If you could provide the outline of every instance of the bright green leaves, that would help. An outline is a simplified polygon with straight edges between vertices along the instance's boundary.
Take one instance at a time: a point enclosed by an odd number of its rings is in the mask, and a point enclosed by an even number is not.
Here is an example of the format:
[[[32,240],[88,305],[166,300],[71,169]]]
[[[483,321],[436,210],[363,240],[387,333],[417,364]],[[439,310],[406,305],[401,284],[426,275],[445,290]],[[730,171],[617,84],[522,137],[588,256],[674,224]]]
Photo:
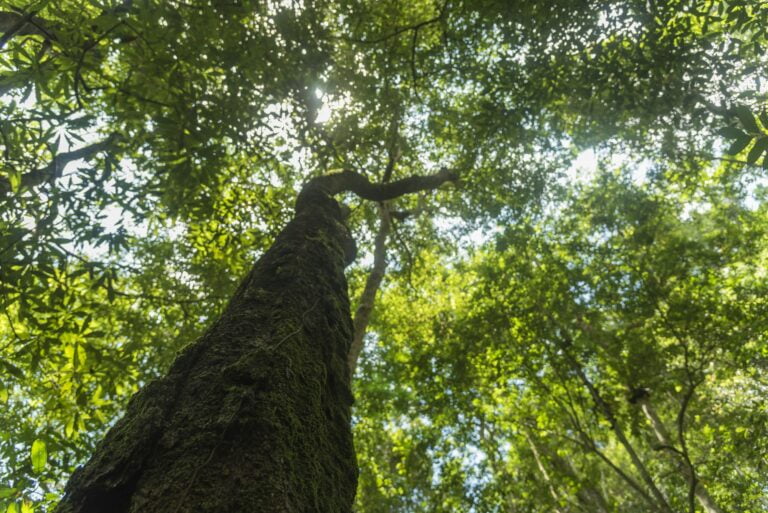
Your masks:
[[[31,500],[25,500],[20,503],[13,502],[8,504],[7,508],[5,509],[5,513],[34,513],[35,509]]]
[[[378,302],[375,330],[357,382],[359,424],[357,441],[362,461],[376,454],[388,456],[362,469],[359,505],[363,511],[424,511],[446,496],[453,498],[447,511],[460,511],[470,503],[478,511],[497,511],[500,504],[527,511],[545,512],[576,503],[585,511],[640,512],[655,508],[615,470],[634,479],[642,467],[668,496],[675,511],[687,508],[688,486],[678,479],[679,462],[660,451],[642,408],[629,400],[639,389],[647,387],[651,405],[673,434],[682,399],[693,385],[696,394],[684,415],[686,446],[710,492],[721,504],[758,511],[762,500],[750,483],[767,479],[761,463],[768,450],[764,443],[748,449],[743,440],[763,425],[766,413],[760,397],[768,289],[760,276],[768,244],[765,204],[748,204],[722,175],[701,184],[694,195],[662,181],[638,185],[618,171],[602,173],[592,182],[568,189],[546,215],[526,217],[507,227],[495,244],[475,253],[471,263],[441,265],[433,254],[420,255],[425,269],[415,268],[411,283],[393,283]],[[428,445],[440,475],[426,472],[419,443]],[[402,484],[404,470],[412,484],[406,497],[392,497]],[[461,278],[448,278],[441,269],[454,266]],[[457,469],[459,484],[448,478],[449,469]],[[726,447],[731,457],[721,457],[716,447]],[[628,449],[639,455],[640,465],[632,462]],[[407,500],[424,497],[428,507]],[[609,405],[610,418],[601,404]]]
[[[629,382],[650,382],[674,394],[685,352],[661,314],[692,339],[688,357],[704,364],[708,351],[722,359],[743,339],[740,366],[762,373],[749,325],[761,327],[759,288],[766,265],[743,246],[741,237],[760,246],[762,213],[747,213],[731,193],[738,188],[759,204],[759,194],[708,162],[713,126],[734,122],[722,132],[729,152],[752,164],[768,165],[768,112],[738,106],[729,120],[708,117],[705,98],[737,98],[750,106],[763,101],[742,93],[761,73],[766,11],[747,2],[717,3],[707,14],[675,3],[646,3],[461,1],[223,2],[82,2],[66,0],[36,4],[39,33],[10,38],[0,55],[0,313],[0,459],[9,471],[16,509],[41,475],[31,471],[30,442],[38,435],[52,455],[42,473],[57,483],[83,457],[137,386],[164,371],[179,348],[199,335],[220,309],[253,258],[265,250],[290,215],[296,191],[307,176],[349,166],[381,179],[392,146],[402,156],[392,170],[397,177],[448,165],[462,171],[462,188],[439,204],[428,198],[404,198],[397,207],[423,214],[398,224],[388,250],[392,271],[358,386],[362,512],[552,510],[568,502],[547,489],[521,427],[529,428],[542,461],[562,490],[593,490],[604,466],[564,436],[568,400],[618,462],[626,463],[554,342],[555,320],[573,330],[576,354],[639,434],[645,431],[621,395]],[[612,155],[651,163],[648,181],[662,188],[654,195],[606,179],[555,219],[565,181],[551,178],[569,170],[573,143],[606,145]],[[732,423],[718,408],[743,419],[746,408],[734,381],[701,391],[701,423]],[[682,196],[676,165],[697,185],[713,172],[721,178],[722,196],[695,194],[671,207],[662,199]],[[81,149],[116,133],[121,135],[78,166],[47,168],[62,151]],[[497,249],[478,255],[472,265],[458,262],[497,225],[507,230]],[[431,223],[442,215],[451,233],[480,235],[460,248]],[[361,246],[365,247],[367,208],[364,203],[351,218]],[[332,113],[325,123],[317,123],[320,89]],[[714,446],[715,434],[694,434],[694,447]],[[616,507],[630,494],[608,479]],[[664,418],[674,419],[674,401],[664,396]],[[557,464],[559,455],[574,463],[578,475]],[[35,171],[56,170],[35,180]]]
[[[37,474],[41,473],[45,469],[48,458],[46,443],[43,440],[37,439],[32,443],[30,455],[32,463],[33,472]]]

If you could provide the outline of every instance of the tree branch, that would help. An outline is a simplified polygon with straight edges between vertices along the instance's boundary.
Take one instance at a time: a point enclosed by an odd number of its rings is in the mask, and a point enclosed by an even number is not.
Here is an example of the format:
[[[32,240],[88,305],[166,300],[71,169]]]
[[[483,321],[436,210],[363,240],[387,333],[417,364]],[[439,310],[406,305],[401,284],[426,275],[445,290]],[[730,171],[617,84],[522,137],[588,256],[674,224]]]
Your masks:
[[[653,511],[658,511],[662,513],[668,513],[637,481],[625,472],[605,454],[600,450],[596,441],[579,420],[579,416],[570,393],[568,384],[555,365],[553,368],[568,399],[567,403],[562,401],[544,382],[534,369],[523,363],[528,373],[528,377],[544,390],[551,400],[555,402],[567,416],[574,431],[580,438],[574,438],[560,433],[559,436],[574,443],[586,451],[592,452],[604,462],[642,498],[646,501]]]
[[[2,49],[9,40],[17,35],[42,35],[50,39],[50,35],[44,30],[39,27],[40,19],[35,17],[36,11],[31,11],[23,15],[12,12],[0,12],[0,32],[4,32],[0,40],[0,49]]]
[[[538,468],[549,490],[550,494],[554,500],[555,504],[560,503],[560,495],[557,491],[552,479],[544,464],[538,447],[535,443],[529,429],[523,429],[523,435],[526,440],[533,455]],[[563,512],[559,508],[555,506],[554,510],[557,513]]]
[[[378,203],[379,225],[374,241],[373,266],[366,280],[353,321],[353,337],[348,354],[348,364],[350,371],[350,376],[354,376],[358,359],[364,345],[364,338],[375,302],[376,295],[385,275],[387,265],[386,254],[386,241],[392,227],[390,207],[386,201]],[[397,109],[390,125],[390,143],[387,150],[387,162],[381,182],[386,183],[390,182],[395,167],[401,156],[398,143],[400,115]]]
[[[660,443],[659,449],[666,449],[677,456],[680,460],[682,472],[689,485],[691,498],[695,497],[703,508],[708,513],[722,513],[722,511],[712,498],[697,476],[693,465],[688,455],[687,450],[680,450],[674,446],[670,435],[657,413],[650,403],[650,399],[647,395],[639,399],[638,403],[650,424],[657,439]],[[686,406],[688,401],[684,399]],[[682,423],[678,418],[678,424]],[[690,397],[687,393],[686,397]]]
[[[422,28],[429,25],[440,22],[445,16],[448,4],[447,0],[441,7],[438,13],[435,17],[423,21],[413,25],[401,27],[396,29],[390,33],[373,39],[362,39],[345,37],[339,38],[348,41],[363,44],[377,44],[388,40],[409,31],[417,32]]]
[[[60,177],[65,166],[71,162],[82,159],[89,159],[98,153],[107,149],[111,146],[118,136],[117,134],[112,134],[105,140],[68,152],[61,153],[55,156],[51,162],[46,166],[29,172],[22,175],[20,185],[23,187],[33,187],[41,184],[47,181]],[[0,200],[11,190],[9,179],[4,176],[0,176]]]
[[[303,188],[297,199],[296,206],[297,213],[304,207],[304,203],[312,193],[320,192],[330,196],[344,192],[351,192],[363,199],[382,202],[393,199],[406,194],[437,188],[446,182],[454,182],[458,180],[458,174],[445,168],[435,174],[424,176],[413,176],[390,183],[378,184],[373,184],[363,175],[350,170],[346,170],[336,173],[322,176],[311,179]]]
[[[387,204],[383,203],[379,205],[380,224],[374,240],[373,267],[368,277],[356,311],[353,323],[354,327],[353,338],[348,355],[348,363],[351,375],[354,375],[358,359],[363,347],[363,342],[374,304],[376,295],[385,274],[387,264],[385,243],[391,227],[391,220]]]
[[[570,352],[569,348],[573,343],[568,335],[565,340],[559,344],[563,353],[577,375],[589,392],[598,410],[610,424],[612,429],[618,440],[629,456],[631,461],[658,503],[660,510],[670,513],[673,511],[667,499],[656,484],[653,478],[622,429],[611,407],[585,373],[581,364]]]

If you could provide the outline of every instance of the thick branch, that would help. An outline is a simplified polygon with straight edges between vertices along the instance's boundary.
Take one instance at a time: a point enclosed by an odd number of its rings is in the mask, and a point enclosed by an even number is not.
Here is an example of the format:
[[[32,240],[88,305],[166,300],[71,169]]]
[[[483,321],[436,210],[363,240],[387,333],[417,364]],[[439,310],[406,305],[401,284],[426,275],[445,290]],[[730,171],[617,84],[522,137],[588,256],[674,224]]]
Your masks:
[[[0,49],[3,48],[8,41],[15,36],[20,35],[42,35],[49,39],[49,34],[39,26],[45,23],[39,18],[35,17],[35,10],[23,15],[12,12],[4,11],[0,13],[0,32],[4,33],[0,39]]]
[[[458,180],[458,175],[454,172],[444,168],[439,172],[433,175],[421,176],[413,176],[390,183],[378,184],[373,184],[364,176],[354,171],[346,170],[341,172],[314,178],[305,185],[297,200],[296,207],[297,213],[304,208],[306,200],[315,192],[321,192],[331,196],[343,192],[352,192],[364,199],[381,202],[393,199],[409,193],[435,189],[446,182]]]
[[[41,184],[47,181],[60,177],[65,166],[70,163],[82,159],[90,159],[96,154],[109,148],[113,143],[118,135],[114,134],[104,140],[69,152],[61,153],[55,156],[51,162],[46,166],[29,172],[22,175],[20,183],[21,187],[33,187]],[[11,188],[10,183],[7,177],[0,176],[0,198],[6,195]]]

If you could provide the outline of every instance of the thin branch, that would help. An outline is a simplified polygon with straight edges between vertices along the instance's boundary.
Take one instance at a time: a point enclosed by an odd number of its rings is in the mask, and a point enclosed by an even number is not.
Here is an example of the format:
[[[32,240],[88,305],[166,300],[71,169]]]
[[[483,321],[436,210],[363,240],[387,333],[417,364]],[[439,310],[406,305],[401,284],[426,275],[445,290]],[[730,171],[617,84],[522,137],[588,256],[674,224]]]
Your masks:
[[[372,39],[363,39],[343,37],[338,38],[346,41],[364,44],[377,44],[388,40],[410,31],[416,32],[424,27],[441,21],[445,15],[448,2],[445,2],[436,16],[430,19],[409,26],[401,27],[388,34]]]
[[[400,118],[400,111],[398,108],[390,124],[390,144],[387,151],[388,153],[387,164],[384,171],[382,179],[382,183],[387,183],[391,180],[394,169],[402,154],[398,143]]]
[[[140,299],[165,303],[168,304],[177,304],[181,305],[186,304],[190,304],[203,303],[215,300],[223,300],[227,298],[217,296],[207,296],[203,298],[198,298],[182,299],[169,297],[165,297],[151,294],[137,293],[128,293],[113,289],[114,294],[122,297]]]
[[[594,440],[586,433],[581,425],[577,424],[572,424],[577,433],[581,436],[581,440],[575,438],[563,433],[558,433],[558,436],[567,440],[575,444],[585,450],[593,453],[604,462],[641,497],[654,509],[658,509],[659,505],[654,500],[642,487],[638,482],[624,471],[598,448]]]
[[[374,239],[373,267],[367,278],[363,292],[360,297],[353,323],[354,329],[353,338],[348,355],[348,363],[351,375],[354,375],[358,359],[363,347],[364,338],[373,308],[376,295],[385,274],[387,264],[386,255],[386,240],[391,228],[391,221],[387,203],[381,203],[378,208],[379,214],[379,228]]]
[[[418,75],[416,65],[416,55],[418,39],[418,28],[413,33],[411,45],[411,52],[410,65],[412,74],[412,78],[414,86],[416,85],[418,79]]]
[[[698,501],[706,513],[722,513],[722,511],[699,480],[685,444],[684,429],[684,422],[685,412],[693,394],[694,387],[690,387],[685,396],[677,419],[678,435],[680,437],[682,450],[675,447],[665,426],[652,406],[648,395],[641,397],[637,402],[650,423],[656,437],[660,444],[657,448],[667,450],[677,456],[682,466],[682,473],[689,485],[688,499],[690,512],[695,511],[694,499]]]
[[[94,48],[106,37],[114,30],[121,26],[123,22],[119,21],[94,40],[84,46],[77,63],[74,74],[74,92],[79,108],[83,108],[79,87],[81,83],[86,91],[90,92],[91,90],[86,83],[82,75],[82,69],[87,53]]]
[[[546,392],[549,396],[562,410],[567,416],[574,431],[580,436],[581,440],[574,438],[562,433],[557,435],[568,440],[585,450],[594,453],[602,460],[644,500],[655,510],[663,511],[653,497],[646,492],[638,482],[624,471],[597,447],[595,440],[586,430],[580,421],[579,416],[570,393],[568,385],[558,371],[556,366],[553,367],[568,400],[566,405],[543,381],[536,371],[527,364],[523,363],[533,381]]]
[[[543,462],[540,452],[531,435],[529,429],[523,429],[523,435],[526,440],[533,455],[538,468],[548,488],[550,493],[556,504],[560,502],[560,497],[555,487],[552,479]],[[561,510],[555,506],[555,510],[557,513],[561,513]]]
[[[596,406],[610,424],[613,431],[621,445],[623,446],[633,464],[651,491],[663,511],[672,512],[672,509],[664,495],[654,481],[652,476],[621,428],[615,415],[612,409],[586,375],[580,363],[571,353],[569,348],[572,344],[569,338],[560,345],[563,353],[572,365],[573,369],[589,392]]]

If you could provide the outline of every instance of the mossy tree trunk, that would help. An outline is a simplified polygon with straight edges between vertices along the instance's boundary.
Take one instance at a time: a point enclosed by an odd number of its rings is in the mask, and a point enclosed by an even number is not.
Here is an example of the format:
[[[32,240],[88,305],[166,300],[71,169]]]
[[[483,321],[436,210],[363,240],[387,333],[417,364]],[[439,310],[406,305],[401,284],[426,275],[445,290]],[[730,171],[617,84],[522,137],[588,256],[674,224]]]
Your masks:
[[[350,427],[351,397],[347,356],[352,333],[346,281],[343,272],[351,240],[342,222],[338,205],[327,195],[314,194],[244,280],[221,317],[201,339],[181,353],[167,376],[152,383],[133,398],[124,417],[110,431],[89,462],[72,476],[58,511],[75,513],[172,512],[350,512],[355,492],[357,472]]]
[[[352,337],[352,324],[344,268],[354,257],[354,245],[333,194],[351,190],[364,198],[382,201],[409,192],[434,188],[456,176],[446,170],[430,177],[414,177],[377,187],[358,174],[348,171],[311,180],[298,197],[295,216],[245,278],[222,315],[198,341],[187,348],[173,364],[167,376],[148,385],[131,399],[125,415],[108,433],[89,461],[72,474],[56,513],[181,513],[185,512],[350,513],[356,489],[357,469],[351,434],[350,411],[352,401],[347,355]]]

